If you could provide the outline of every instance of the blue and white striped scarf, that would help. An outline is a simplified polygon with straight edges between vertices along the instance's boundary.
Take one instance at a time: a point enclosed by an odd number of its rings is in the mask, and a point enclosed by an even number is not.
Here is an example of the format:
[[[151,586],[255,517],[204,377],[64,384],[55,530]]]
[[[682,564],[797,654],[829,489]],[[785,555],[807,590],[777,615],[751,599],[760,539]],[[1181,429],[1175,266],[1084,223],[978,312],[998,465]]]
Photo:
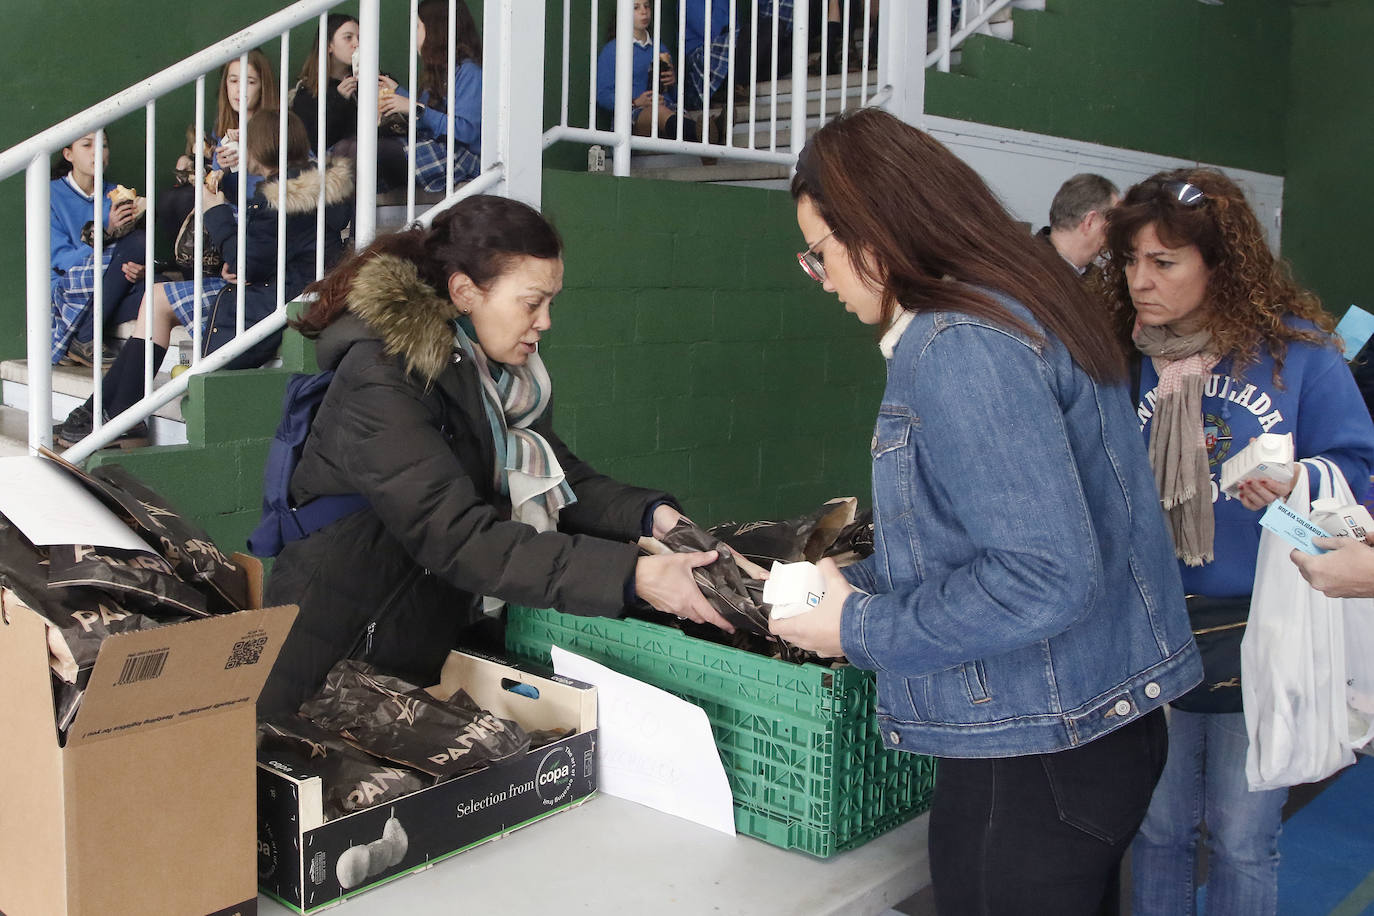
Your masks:
[[[546,368],[537,352],[531,355],[524,366],[510,366],[490,361],[468,328],[458,321],[455,325],[455,345],[474,360],[483,388],[485,410],[495,445],[494,481],[500,492],[510,497],[513,519],[543,531],[556,529],[559,510],[575,502],[576,498],[548,441],[532,428],[548,407],[551,396],[551,384]]]

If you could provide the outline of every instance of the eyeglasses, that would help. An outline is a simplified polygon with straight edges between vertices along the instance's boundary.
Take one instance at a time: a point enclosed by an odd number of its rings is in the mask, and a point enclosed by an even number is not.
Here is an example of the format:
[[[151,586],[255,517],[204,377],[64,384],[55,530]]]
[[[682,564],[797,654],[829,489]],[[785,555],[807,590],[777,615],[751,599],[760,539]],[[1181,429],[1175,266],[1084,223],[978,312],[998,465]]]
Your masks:
[[[1186,181],[1176,180],[1163,183],[1160,187],[1168,196],[1184,206],[1191,207],[1201,206],[1208,199],[1205,193],[1196,186]]]
[[[834,234],[834,229],[814,243],[804,251],[797,253],[797,258],[803,270],[814,280],[821,283],[825,283],[826,277],[823,255],[816,253],[816,248]]]

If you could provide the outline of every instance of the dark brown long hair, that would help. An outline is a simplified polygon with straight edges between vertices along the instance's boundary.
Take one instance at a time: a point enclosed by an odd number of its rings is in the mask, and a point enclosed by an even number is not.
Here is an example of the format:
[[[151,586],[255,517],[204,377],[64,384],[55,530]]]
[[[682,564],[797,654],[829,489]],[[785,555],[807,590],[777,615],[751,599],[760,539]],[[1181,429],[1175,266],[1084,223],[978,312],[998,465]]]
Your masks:
[[[315,36],[311,50],[307,56],[298,77],[298,81],[310,95],[317,98],[320,94],[318,83],[319,56],[322,52],[329,57],[328,45],[332,43],[333,39],[340,28],[349,23],[358,24],[358,20],[351,15],[339,13],[329,13],[326,22],[326,44],[323,52],[320,47],[318,29],[315,30]],[[325,69],[327,81],[331,66],[327,61]]]
[[[840,115],[811,138],[801,156],[791,188],[794,199],[810,198],[836,239],[848,249],[861,278],[882,291],[882,323],[885,327],[898,308],[963,312],[1017,330],[1040,342],[1045,337],[979,289],[995,290],[1020,302],[1041,326],[1061,342],[1078,365],[1097,381],[1123,378],[1126,364],[1106,313],[1052,248],[1033,238],[1009,214],[974,170],[927,134],[878,109],[864,108]]]
[[[1333,344],[1330,334],[1335,324],[1315,294],[1296,285],[1286,262],[1275,258],[1268,248],[1259,222],[1238,185],[1218,170],[1198,167],[1161,172],[1130,188],[1119,205],[1108,213],[1107,246],[1111,256],[1103,271],[1104,291],[1119,321],[1118,336],[1128,342],[1135,314],[1124,269],[1134,254],[1134,239],[1140,230],[1153,223],[1161,242],[1172,248],[1195,245],[1211,272],[1202,304],[1217,352],[1231,356],[1236,373],[1256,362],[1262,345],[1274,361],[1274,380],[1278,384],[1289,341],[1302,340],[1322,345]],[[1186,181],[1206,196],[1191,207],[1178,201],[1177,187]],[[1321,331],[1290,327],[1284,320],[1289,314],[1312,321]]]
[[[273,177],[278,171],[280,145],[279,140],[280,112],[274,108],[260,108],[249,117],[245,136],[246,150],[249,160],[265,170],[263,177]],[[303,121],[293,112],[287,111],[286,116],[286,156],[288,168],[301,168],[310,162],[310,147],[309,138]]]
[[[561,257],[563,243],[557,231],[540,213],[524,203],[494,195],[476,195],[460,201],[436,217],[429,228],[418,227],[378,236],[368,247],[345,260],[305,289],[307,293],[317,293],[317,298],[299,318],[289,323],[305,336],[313,338],[346,311],[348,293],[360,268],[372,258],[384,254],[414,262],[422,279],[444,299],[449,298],[448,280],[454,273],[465,273],[479,288],[486,289],[517,258],[524,256],[546,259]]]
[[[417,14],[419,21],[423,23],[426,31],[425,41],[419,50],[421,69],[419,89],[430,93],[428,106],[442,110],[446,109],[448,82],[452,75],[449,71],[447,38],[449,0],[423,0],[418,4]],[[481,36],[465,0],[456,0],[454,28],[455,38],[455,65],[469,59],[481,66],[482,60]]]

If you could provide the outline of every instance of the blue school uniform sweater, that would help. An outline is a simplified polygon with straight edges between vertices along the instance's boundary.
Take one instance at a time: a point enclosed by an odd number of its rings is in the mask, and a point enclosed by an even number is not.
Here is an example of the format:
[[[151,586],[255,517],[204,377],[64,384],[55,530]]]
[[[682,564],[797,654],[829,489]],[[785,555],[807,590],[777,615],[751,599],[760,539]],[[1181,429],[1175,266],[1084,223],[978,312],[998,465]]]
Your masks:
[[[596,92],[598,107],[613,112],[615,103],[615,40],[605,45],[598,58]],[[636,40],[633,44],[631,72],[631,100],[650,89],[655,55],[652,41],[640,42]],[[674,94],[671,90],[660,95],[661,104],[671,109],[675,107]],[[669,49],[659,43],[657,54],[667,54]],[[667,66],[660,64],[660,75]]]
[[[70,180],[70,175],[51,181],[50,188],[50,249],[52,270],[51,287],[54,292],[64,272],[93,254],[93,248],[81,241],[81,232],[84,224],[93,220],[93,198],[85,194]],[[104,225],[108,225],[111,204],[106,194],[117,186],[114,182],[105,182],[102,197]]]
[[[706,0],[687,0],[684,52],[689,55],[706,43]],[[712,40],[728,30],[730,22],[730,7],[729,0],[710,0],[711,7],[710,26]]]
[[[429,90],[425,90],[418,98],[418,103],[426,106],[417,119],[417,137],[443,138],[447,136],[451,125],[455,142],[476,153],[481,151],[482,81],[482,67],[470,58],[461,62],[455,71],[453,79],[454,97],[454,110],[451,118],[446,117],[443,111],[435,109],[435,105],[443,106],[447,103],[446,92],[431,102]],[[405,87],[397,87],[397,94],[408,97]]]
[[[1296,458],[1326,457],[1341,469],[1357,500],[1364,498],[1374,467],[1374,425],[1338,348],[1290,341],[1281,376],[1283,387],[1274,384],[1272,358],[1262,348],[1259,360],[1237,375],[1230,357],[1223,358],[1212,371],[1202,397],[1203,427],[1208,450],[1215,529],[1213,561],[1197,568],[1179,562],[1186,593],[1214,597],[1242,596],[1251,594],[1261,531],[1258,521],[1264,510],[1252,511],[1220,491],[1220,465],[1262,433],[1292,433]],[[1151,359],[1143,358],[1137,412],[1147,443],[1151,432],[1159,378]],[[1316,329],[1309,321],[1292,319],[1289,326]],[[1316,493],[1317,475],[1308,474],[1312,493]]]

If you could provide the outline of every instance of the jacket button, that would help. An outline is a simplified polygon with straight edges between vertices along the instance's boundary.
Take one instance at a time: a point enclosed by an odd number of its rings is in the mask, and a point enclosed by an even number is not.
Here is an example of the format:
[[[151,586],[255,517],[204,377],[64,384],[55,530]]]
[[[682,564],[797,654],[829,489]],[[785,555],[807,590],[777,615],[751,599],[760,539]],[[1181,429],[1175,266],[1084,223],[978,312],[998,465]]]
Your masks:
[[[452,355],[452,361],[455,365],[461,363],[462,357],[461,352],[455,350]]]
[[[1155,682],[1149,682],[1144,688],[1144,692],[1148,698],[1155,699],[1159,697],[1161,693],[1161,687]]]
[[[1125,699],[1121,699],[1114,705],[1114,712],[1119,716],[1127,716],[1131,711],[1131,705],[1129,701]]]
[[[892,730],[889,734],[889,738],[893,744],[899,744],[901,739],[900,734],[896,730]]]

